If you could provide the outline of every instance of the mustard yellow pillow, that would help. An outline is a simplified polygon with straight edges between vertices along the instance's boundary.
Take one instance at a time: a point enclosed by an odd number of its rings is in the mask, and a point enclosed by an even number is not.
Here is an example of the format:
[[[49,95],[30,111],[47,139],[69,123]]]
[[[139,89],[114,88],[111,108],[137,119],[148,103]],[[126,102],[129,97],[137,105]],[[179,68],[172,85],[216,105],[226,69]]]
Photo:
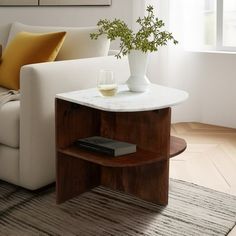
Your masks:
[[[19,76],[20,78],[20,70],[23,65],[45,62],[54,61],[63,43],[65,38],[66,32],[46,33],[41,34],[36,33],[20,32],[15,37],[9,44],[5,50],[4,50],[0,64],[0,86],[10,89],[18,90],[20,87]]]

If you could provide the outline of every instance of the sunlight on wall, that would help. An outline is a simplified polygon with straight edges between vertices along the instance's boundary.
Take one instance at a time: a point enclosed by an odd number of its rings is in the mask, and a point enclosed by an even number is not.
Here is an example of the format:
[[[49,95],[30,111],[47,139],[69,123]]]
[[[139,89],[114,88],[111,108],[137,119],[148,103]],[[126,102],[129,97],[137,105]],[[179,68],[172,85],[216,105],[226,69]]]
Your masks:
[[[173,0],[170,0],[170,27],[173,32],[177,35],[185,49],[195,49],[193,50],[208,48],[214,46],[216,42],[216,0],[182,0],[177,1]]]

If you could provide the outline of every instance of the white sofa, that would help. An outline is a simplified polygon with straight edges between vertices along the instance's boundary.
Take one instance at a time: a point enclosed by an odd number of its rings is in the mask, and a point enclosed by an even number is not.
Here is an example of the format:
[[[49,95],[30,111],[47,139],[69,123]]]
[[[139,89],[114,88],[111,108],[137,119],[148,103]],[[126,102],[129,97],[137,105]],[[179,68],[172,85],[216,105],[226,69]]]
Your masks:
[[[20,31],[37,32],[57,31],[64,30],[71,33],[66,38],[67,42],[62,52],[59,56],[60,61],[48,63],[33,64],[22,67],[20,75],[20,87],[21,97],[20,101],[12,101],[5,104],[0,108],[0,179],[1,179],[28,189],[34,190],[51,183],[55,180],[55,138],[54,115],[54,102],[55,94],[75,90],[83,89],[96,86],[96,82],[98,71],[103,68],[113,70],[115,75],[120,82],[124,82],[128,77],[129,73],[127,58],[123,58],[119,61],[113,56],[107,56],[99,55],[101,47],[101,42],[94,41],[92,45],[88,39],[82,37],[81,42],[73,37],[78,28],[36,27],[23,25],[15,22],[14,25],[0,26],[0,43],[4,47],[8,44],[8,39],[14,37],[15,33]],[[85,47],[89,51],[88,56],[91,58],[73,59],[67,55],[68,51],[74,51],[79,44],[83,48],[81,57],[87,57]],[[95,47],[94,54],[91,51]],[[0,88],[1,92],[5,88]],[[76,58],[76,55],[71,56]]]

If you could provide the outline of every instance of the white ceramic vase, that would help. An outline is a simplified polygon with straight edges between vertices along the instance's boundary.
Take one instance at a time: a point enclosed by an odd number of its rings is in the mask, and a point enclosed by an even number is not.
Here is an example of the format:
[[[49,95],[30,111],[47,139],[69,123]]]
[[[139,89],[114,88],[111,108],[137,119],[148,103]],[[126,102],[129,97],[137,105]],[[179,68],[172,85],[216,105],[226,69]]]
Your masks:
[[[143,92],[147,91],[149,86],[150,82],[146,75],[147,67],[148,63],[149,53],[145,53],[140,50],[131,50],[128,56],[130,71],[130,76],[126,82],[130,91],[137,92]]]

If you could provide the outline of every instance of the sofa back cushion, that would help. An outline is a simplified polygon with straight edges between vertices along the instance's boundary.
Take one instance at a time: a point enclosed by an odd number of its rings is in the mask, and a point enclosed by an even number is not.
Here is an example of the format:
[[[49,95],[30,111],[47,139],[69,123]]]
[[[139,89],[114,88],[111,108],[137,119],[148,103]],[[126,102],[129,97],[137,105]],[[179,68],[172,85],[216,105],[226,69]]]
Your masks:
[[[22,31],[37,33],[53,32],[62,31],[66,31],[67,35],[62,47],[56,59],[57,60],[66,60],[84,58],[94,57],[107,56],[109,49],[110,45],[110,41],[105,37],[101,37],[97,40],[91,40],[89,34],[97,31],[98,27],[58,27],[36,26],[26,25],[15,21],[12,25],[9,36],[8,42],[18,33]]]
[[[20,70],[23,65],[45,62],[54,61],[62,45],[65,38],[66,32],[46,33],[41,34],[37,33],[20,32],[16,35],[8,45],[4,51],[0,64],[0,86],[10,89],[18,90],[20,86],[19,81]]]
[[[11,24],[7,24],[3,25],[0,25],[0,44],[1,44],[3,48],[5,48],[8,40],[10,30],[11,26]]]

